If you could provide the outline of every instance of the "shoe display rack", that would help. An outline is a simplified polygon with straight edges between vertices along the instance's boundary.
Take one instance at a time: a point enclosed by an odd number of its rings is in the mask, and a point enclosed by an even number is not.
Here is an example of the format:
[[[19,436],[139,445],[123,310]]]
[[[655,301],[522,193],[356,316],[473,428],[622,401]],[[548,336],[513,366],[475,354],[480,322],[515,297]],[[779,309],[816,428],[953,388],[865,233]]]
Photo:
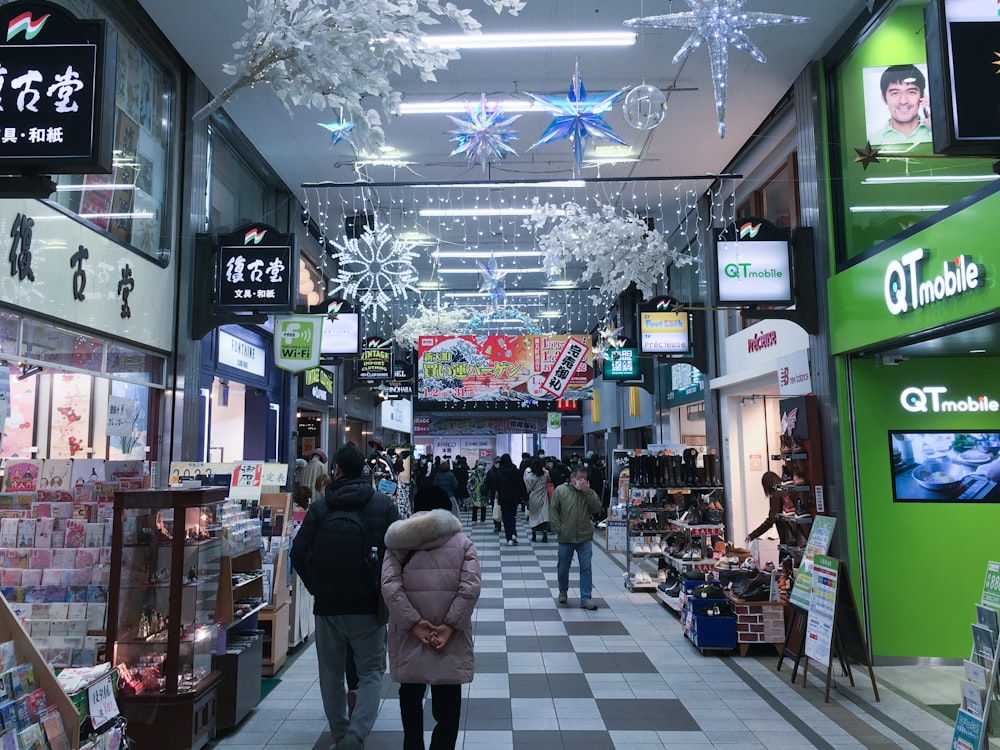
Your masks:
[[[721,536],[723,529],[723,490],[717,480],[718,466],[715,454],[703,454],[704,466],[697,466],[698,450],[689,447],[680,455],[666,453],[657,455],[647,453],[629,457],[627,502],[619,506],[618,517],[627,520],[628,536],[625,552],[626,558],[625,586],[631,591],[653,591],[665,578],[665,563],[679,570],[715,570],[711,547],[715,537]]]
[[[691,580],[685,583],[680,597],[682,602],[681,619],[683,633],[703,654],[710,650],[730,651],[737,647],[736,619],[733,614],[729,600],[723,596],[719,598],[699,598],[691,593],[699,584]]]
[[[779,452],[769,455],[772,462],[780,462],[781,486],[777,489],[784,493],[782,512],[778,519],[777,527],[784,537],[780,550],[779,562],[789,555],[793,556],[804,548],[815,516],[825,513],[824,481],[818,404],[814,395],[780,399],[781,431],[779,438]]]

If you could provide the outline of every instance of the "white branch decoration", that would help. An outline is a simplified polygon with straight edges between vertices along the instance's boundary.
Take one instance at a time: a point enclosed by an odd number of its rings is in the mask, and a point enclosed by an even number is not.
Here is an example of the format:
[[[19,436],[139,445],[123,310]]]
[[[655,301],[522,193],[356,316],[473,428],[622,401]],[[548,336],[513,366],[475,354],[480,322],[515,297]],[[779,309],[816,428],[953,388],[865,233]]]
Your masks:
[[[341,110],[343,119],[355,123],[355,140],[360,150],[379,145],[384,139],[379,113],[362,102],[366,96],[378,99],[384,112],[397,113],[402,98],[389,79],[408,67],[417,70],[423,81],[435,81],[435,73],[460,56],[456,51],[420,45],[428,27],[449,19],[464,33],[477,33],[481,27],[469,9],[436,0],[257,0],[248,6],[248,16],[242,25],[248,30],[234,46],[236,55],[222,70],[236,79],[195,115],[196,120],[207,116],[242,89],[263,83],[271,87],[289,112],[294,107]],[[496,11],[516,15],[525,3],[520,0],[482,0]]]
[[[572,201],[560,205],[542,204],[535,198],[533,214],[524,220],[524,226],[538,234],[538,246],[543,252],[546,271],[551,275],[561,274],[570,262],[583,263],[585,267],[579,281],[599,280],[598,293],[593,297],[596,302],[605,302],[616,297],[634,282],[645,298],[650,299],[657,293],[656,286],[660,280],[666,287],[667,270],[670,265],[681,267],[693,263],[693,257],[670,247],[665,236],[656,229],[650,229],[642,218],[632,213],[622,213],[612,205],[602,204],[592,212]]]
[[[438,335],[449,335],[454,334],[464,327],[473,316],[472,311],[464,308],[450,308],[446,302],[441,308],[430,309],[419,303],[415,316],[411,316],[400,326],[394,331],[393,338],[404,349],[417,349],[419,336]]]

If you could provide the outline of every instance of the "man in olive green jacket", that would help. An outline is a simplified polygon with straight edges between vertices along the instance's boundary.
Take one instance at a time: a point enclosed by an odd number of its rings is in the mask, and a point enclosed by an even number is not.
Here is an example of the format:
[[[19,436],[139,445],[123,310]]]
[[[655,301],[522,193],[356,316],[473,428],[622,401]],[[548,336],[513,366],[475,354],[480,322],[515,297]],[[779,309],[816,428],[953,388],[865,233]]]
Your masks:
[[[558,552],[557,573],[560,605],[567,603],[570,564],[575,550],[580,567],[580,607],[593,611],[598,607],[592,600],[592,540],[594,528],[590,517],[601,509],[601,500],[595,491],[590,488],[586,466],[577,465],[567,482],[556,487],[552,496],[549,522],[558,539]]]

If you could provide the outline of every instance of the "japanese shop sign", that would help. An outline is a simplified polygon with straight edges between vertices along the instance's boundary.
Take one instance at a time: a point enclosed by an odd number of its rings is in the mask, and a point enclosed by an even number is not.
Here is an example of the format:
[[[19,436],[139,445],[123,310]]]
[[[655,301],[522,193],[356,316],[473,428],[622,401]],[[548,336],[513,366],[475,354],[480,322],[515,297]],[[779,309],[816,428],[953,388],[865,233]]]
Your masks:
[[[605,353],[605,357],[603,365],[603,376],[605,380],[632,380],[641,378],[639,352],[635,347],[609,348]]]
[[[137,403],[135,399],[111,395],[108,399],[108,404],[106,426],[106,435],[111,436],[131,436],[136,416]]]
[[[99,20],[80,21],[61,7],[45,2],[15,2],[0,8],[0,162],[10,171],[17,172],[26,168],[43,169],[50,173],[109,173],[112,167],[111,138],[111,97],[105,83],[112,80],[113,54],[108,61],[106,22]]]
[[[393,377],[392,350],[392,341],[376,337],[370,337],[363,340],[358,359],[358,377],[363,380],[387,380]]]
[[[592,398],[594,371],[586,361],[589,348],[583,339],[567,336],[516,336],[496,335],[480,336],[467,335],[463,336],[423,336],[418,340],[417,398],[423,400],[453,402],[459,401],[507,403],[528,403],[532,401],[579,400]]]
[[[11,198],[0,202],[0,284],[0,301],[27,311],[43,311],[51,318],[96,331],[108,332],[119,338],[166,352],[172,349],[174,318],[171,295],[153,292],[174,288],[176,263],[165,267],[135,252],[69,214],[59,206],[29,199]]]
[[[276,367],[292,372],[299,372],[318,366],[320,358],[320,344],[322,332],[323,316],[291,316],[287,317],[274,317],[274,353]]]
[[[457,417],[436,415],[414,417],[412,434],[416,436],[431,435],[493,435],[517,433],[534,433],[545,432],[547,425],[547,415],[523,415],[513,418],[476,415],[472,417]]]
[[[298,288],[293,284],[298,261],[295,235],[278,234],[275,229],[262,225],[250,225],[228,235],[220,235],[216,274],[216,307],[218,311],[261,312],[276,314],[293,312],[295,301],[293,294]]]
[[[233,469],[229,496],[229,500],[259,500],[261,495],[261,483],[263,468],[263,462],[257,461],[236,462]]]

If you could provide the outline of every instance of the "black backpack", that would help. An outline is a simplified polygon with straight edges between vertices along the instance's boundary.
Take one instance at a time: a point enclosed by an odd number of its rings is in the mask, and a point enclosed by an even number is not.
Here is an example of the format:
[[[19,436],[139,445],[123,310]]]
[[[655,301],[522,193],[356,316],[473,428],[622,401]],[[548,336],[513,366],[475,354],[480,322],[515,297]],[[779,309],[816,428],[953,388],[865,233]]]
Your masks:
[[[326,501],[317,504],[317,532],[307,558],[307,571],[298,571],[310,593],[332,605],[336,614],[363,614],[377,612],[379,599],[383,540],[378,538],[368,539],[364,508],[350,509],[332,509]],[[386,509],[385,525],[388,524],[389,499],[385,494],[376,492],[368,503],[382,501]]]

